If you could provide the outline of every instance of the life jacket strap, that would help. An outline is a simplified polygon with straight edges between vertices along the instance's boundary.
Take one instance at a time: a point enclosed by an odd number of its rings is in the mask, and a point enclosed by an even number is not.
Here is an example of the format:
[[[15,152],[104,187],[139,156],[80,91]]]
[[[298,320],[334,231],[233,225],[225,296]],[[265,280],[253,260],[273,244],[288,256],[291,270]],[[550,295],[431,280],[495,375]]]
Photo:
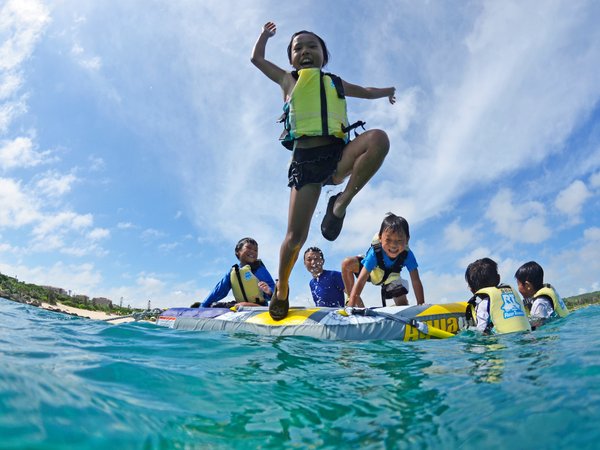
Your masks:
[[[328,123],[328,115],[326,94],[323,76],[326,75],[330,77],[336,90],[337,95],[341,99],[345,99],[345,93],[342,80],[339,76],[331,73],[321,72],[320,85],[321,118],[322,126],[322,134],[327,135],[329,130]],[[284,109],[283,114],[278,118],[277,123],[283,123],[284,127],[279,139],[284,147],[291,151],[295,149],[295,141],[290,138],[289,109]],[[353,130],[355,139],[359,134],[357,128],[361,127],[364,132],[366,123],[360,120],[346,127],[342,125],[341,128],[342,132],[347,135],[347,141],[351,140],[350,132]],[[297,70],[290,73],[297,80],[300,78]]]
[[[244,288],[240,273],[239,267],[238,263],[233,266],[240,289],[245,302],[248,302],[248,298]]]
[[[350,140],[350,131],[354,130],[354,137],[356,138],[359,134],[356,129],[360,126],[365,132],[365,128],[366,122],[359,120],[352,124],[347,126],[347,127],[342,126],[342,131],[347,134],[348,134],[348,140]]]
[[[404,267],[404,263],[408,254],[408,250],[405,250],[401,253],[398,256],[394,261],[391,267],[386,267],[383,256],[383,250],[380,242],[377,243],[372,245],[376,256],[378,267],[385,272],[384,273],[380,284],[383,285],[391,273],[400,273],[401,269]]]
[[[467,321],[472,321],[473,324],[477,324],[476,312],[477,306],[477,299],[479,295],[475,294],[467,301],[468,305],[465,313],[465,317]],[[491,300],[488,295],[487,299],[488,301],[487,309],[488,317],[490,317],[489,323],[484,331],[484,334],[490,334],[492,329],[494,328],[494,324],[491,320],[490,311],[491,304]]]
[[[323,80],[323,73],[321,73],[320,80],[320,95],[321,115],[322,131],[322,135],[327,135],[329,130],[328,121],[328,115],[327,100],[324,81]]]

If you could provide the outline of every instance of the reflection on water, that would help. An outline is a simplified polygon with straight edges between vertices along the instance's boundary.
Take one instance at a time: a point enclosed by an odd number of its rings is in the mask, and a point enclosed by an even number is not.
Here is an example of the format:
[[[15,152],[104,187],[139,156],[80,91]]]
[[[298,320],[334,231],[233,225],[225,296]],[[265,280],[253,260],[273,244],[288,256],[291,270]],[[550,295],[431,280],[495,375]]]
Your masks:
[[[466,344],[463,348],[468,361],[472,363],[472,367],[469,372],[476,383],[496,383],[501,382],[505,364],[503,351],[507,351],[507,347],[501,342],[499,342],[497,336],[491,336],[479,337],[480,341]]]

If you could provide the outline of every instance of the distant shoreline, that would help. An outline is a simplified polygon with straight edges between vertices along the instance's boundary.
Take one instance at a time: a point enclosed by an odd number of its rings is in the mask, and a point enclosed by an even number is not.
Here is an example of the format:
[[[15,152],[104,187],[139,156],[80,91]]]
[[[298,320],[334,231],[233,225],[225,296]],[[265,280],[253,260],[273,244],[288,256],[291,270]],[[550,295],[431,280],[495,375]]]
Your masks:
[[[142,309],[133,309],[129,307],[115,306],[110,299],[102,298],[89,299],[86,295],[72,295],[64,289],[50,286],[42,286],[21,281],[16,278],[0,273],[0,297],[17,302],[27,304],[45,309],[97,320],[103,320],[142,312]]]
[[[1,298],[10,301],[44,309],[50,311],[75,316],[87,319],[102,321],[107,321],[107,319],[114,319],[107,322],[113,324],[125,323],[135,321],[133,317],[107,313],[108,312],[83,309],[63,304],[58,301],[55,305],[45,302],[35,301],[21,301],[2,296]]]
[[[48,303],[42,302],[39,307],[47,310],[94,320],[106,321],[108,319],[115,319],[108,322],[113,324],[124,323],[134,321],[135,319],[131,317],[126,317],[120,318],[121,315],[111,314],[101,311],[95,311],[78,308],[58,303],[55,306]]]

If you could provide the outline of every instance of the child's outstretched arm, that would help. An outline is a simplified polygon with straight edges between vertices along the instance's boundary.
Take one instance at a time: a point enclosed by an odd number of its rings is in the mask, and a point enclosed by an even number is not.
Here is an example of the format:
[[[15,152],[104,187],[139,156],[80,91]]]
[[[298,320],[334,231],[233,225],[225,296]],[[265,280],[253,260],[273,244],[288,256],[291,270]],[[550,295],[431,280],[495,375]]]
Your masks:
[[[414,270],[410,272],[411,282],[413,290],[415,294],[416,299],[418,306],[425,303],[424,293],[424,289],[419,275],[418,269],[414,269]]]
[[[364,87],[357,85],[352,84],[342,80],[345,93],[347,96],[351,97],[367,99],[376,99],[386,97],[388,97],[389,103],[394,104],[396,100],[395,97],[395,87],[381,88],[368,87]]]
[[[269,38],[275,35],[276,31],[276,25],[272,22],[267,22],[263,27],[261,32],[254,46],[251,59],[251,62],[269,78],[281,86],[285,77],[286,73],[285,71],[273,63],[265,59],[265,54],[266,44]]]
[[[369,277],[369,272],[363,267],[353,287],[348,299],[348,306],[355,307],[364,307],[364,304],[360,296]]]

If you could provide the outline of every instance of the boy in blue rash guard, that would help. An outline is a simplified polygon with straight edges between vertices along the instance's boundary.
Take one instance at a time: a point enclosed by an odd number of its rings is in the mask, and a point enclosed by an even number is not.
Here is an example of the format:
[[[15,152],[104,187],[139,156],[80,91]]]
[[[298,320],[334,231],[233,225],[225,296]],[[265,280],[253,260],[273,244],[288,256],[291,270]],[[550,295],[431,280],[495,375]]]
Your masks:
[[[234,265],[224,276],[213,290],[199,306],[204,307],[209,307],[214,303],[226,297],[232,289],[237,304],[245,306],[255,306],[266,305],[270,299],[274,289],[275,284],[270,274],[260,259],[258,259],[258,244],[254,239],[246,237],[240,240],[235,247],[235,254],[239,261],[239,264]],[[199,305],[195,304],[192,307]]]
[[[337,271],[323,270],[324,259],[322,251],[316,247],[309,247],[304,254],[304,264],[313,277],[309,284],[315,305],[319,307],[344,307],[344,284],[342,278],[341,272]]]
[[[382,300],[393,298],[396,305],[408,305],[406,296],[407,290],[401,283],[400,272],[404,266],[409,272],[416,299],[419,305],[425,303],[423,286],[419,275],[417,262],[413,252],[407,247],[410,238],[408,222],[403,218],[388,212],[382,223],[378,234],[373,240],[370,248],[364,258],[359,256],[346,258],[342,264],[342,274],[346,290],[349,295],[348,306],[355,307],[365,307],[360,296],[367,281],[382,286]],[[359,277],[354,281],[355,274]]]

